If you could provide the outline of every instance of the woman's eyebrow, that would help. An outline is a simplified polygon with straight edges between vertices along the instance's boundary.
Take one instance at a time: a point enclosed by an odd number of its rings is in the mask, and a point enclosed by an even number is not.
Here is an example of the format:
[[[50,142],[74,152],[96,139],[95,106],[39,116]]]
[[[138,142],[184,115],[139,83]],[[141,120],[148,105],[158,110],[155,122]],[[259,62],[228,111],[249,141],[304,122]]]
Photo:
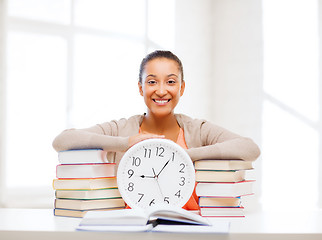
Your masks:
[[[146,78],[151,77],[155,78],[158,76],[154,74],[150,74],[146,76]],[[177,78],[179,77],[175,74],[168,74],[167,77],[177,77]]]
[[[178,78],[179,77],[175,74],[170,74],[166,76],[169,77],[173,77],[173,76]]]
[[[153,74],[150,74],[146,76],[146,78],[151,77],[155,78],[157,76]]]

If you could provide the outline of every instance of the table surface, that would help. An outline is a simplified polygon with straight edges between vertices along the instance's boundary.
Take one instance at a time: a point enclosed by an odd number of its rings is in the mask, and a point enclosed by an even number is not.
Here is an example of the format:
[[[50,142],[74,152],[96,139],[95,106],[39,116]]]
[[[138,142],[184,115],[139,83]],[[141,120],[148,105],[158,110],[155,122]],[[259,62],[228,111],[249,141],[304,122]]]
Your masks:
[[[201,234],[181,233],[150,233],[143,232],[139,233],[101,232],[81,232],[75,230],[81,220],[80,218],[59,217],[53,216],[53,209],[12,209],[4,208],[0,210],[0,239],[44,239],[48,240],[50,239],[67,238],[80,240],[90,238],[91,240],[98,239],[161,239],[168,238],[185,239],[185,240],[198,238]],[[270,239],[322,239],[322,209],[313,211],[283,212],[272,211],[268,212],[259,211],[246,213],[246,218],[222,218],[222,221],[230,221],[230,229],[228,234],[214,234],[202,233],[202,239]],[[213,221],[221,221],[217,218]]]

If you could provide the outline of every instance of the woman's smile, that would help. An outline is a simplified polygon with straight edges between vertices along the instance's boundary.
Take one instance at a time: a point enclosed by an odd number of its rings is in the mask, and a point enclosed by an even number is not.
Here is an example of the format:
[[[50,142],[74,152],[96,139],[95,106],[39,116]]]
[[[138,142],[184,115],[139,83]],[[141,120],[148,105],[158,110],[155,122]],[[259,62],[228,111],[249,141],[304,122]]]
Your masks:
[[[153,99],[153,101],[158,105],[162,105],[160,106],[165,105],[169,102],[170,102],[171,99]]]

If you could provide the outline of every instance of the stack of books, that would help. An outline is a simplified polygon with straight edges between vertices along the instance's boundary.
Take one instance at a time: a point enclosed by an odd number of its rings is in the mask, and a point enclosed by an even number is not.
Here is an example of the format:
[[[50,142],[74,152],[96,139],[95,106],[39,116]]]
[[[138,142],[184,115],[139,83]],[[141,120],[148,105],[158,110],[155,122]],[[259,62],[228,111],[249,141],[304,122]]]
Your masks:
[[[246,171],[253,169],[252,162],[239,160],[199,160],[195,162],[196,176],[196,193],[199,199],[200,213],[202,216],[209,217],[245,217],[244,208],[241,201],[244,196],[253,194],[253,180],[246,180]]]
[[[53,180],[53,187],[55,191],[54,215],[58,216],[79,217],[83,217],[87,211],[111,210],[120,209],[125,208],[125,204],[119,192],[115,175],[115,163],[108,163],[106,156],[106,152],[100,149],[83,149],[81,150],[72,150],[59,152],[58,155],[59,164],[56,169],[56,179]]]

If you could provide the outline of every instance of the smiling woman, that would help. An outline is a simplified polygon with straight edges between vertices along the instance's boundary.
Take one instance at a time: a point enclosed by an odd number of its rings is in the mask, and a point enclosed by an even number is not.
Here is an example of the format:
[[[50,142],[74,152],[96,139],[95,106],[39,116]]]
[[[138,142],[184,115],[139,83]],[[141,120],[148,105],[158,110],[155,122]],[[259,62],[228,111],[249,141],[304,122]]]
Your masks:
[[[180,72],[182,68],[179,60],[177,61],[173,60],[176,56],[172,53],[168,51],[155,51],[144,58],[141,64],[140,79],[138,84],[140,93],[143,97],[147,108],[147,113],[143,115],[136,115],[129,118],[116,121],[102,123],[86,129],[72,129],[66,130],[56,137],[53,143],[54,148],[58,151],[83,148],[101,148],[109,153],[108,159],[118,165],[120,160],[126,151],[133,145],[143,140],[153,138],[165,138],[177,143],[186,150],[192,161],[199,159],[238,159],[248,161],[255,161],[259,155],[259,148],[251,139],[240,136],[214,124],[204,120],[194,119],[182,114],[175,114],[174,110],[184,91],[185,85]],[[194,194],[185,207],[191,210],[198,208]]]

